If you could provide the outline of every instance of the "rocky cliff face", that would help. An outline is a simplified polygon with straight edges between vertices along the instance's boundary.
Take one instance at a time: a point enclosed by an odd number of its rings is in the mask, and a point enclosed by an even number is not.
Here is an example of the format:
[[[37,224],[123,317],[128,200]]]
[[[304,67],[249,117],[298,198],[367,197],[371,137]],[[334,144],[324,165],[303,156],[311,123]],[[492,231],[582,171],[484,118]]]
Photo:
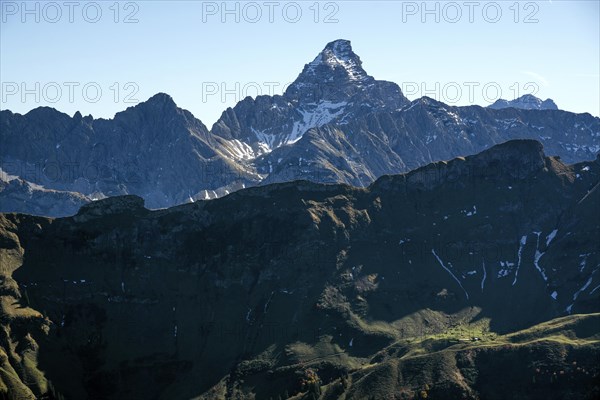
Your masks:
[[[278,398],[348,398],[418,396],[425,390],[430,398],[490,398],[502,381],[492,373],[508,363],[519,388],[506,388],[505,397],[541,392],[546,398],[589,397],[597,393],[598,317],[576,314],[599,312],[600,224],[596,211],[599,200],[600,161],[568,165],[553,157],[545,157],[541,143],[524,140],[505,143],[473,156],[430,164],[406,174],[382,177],[366,188],[317,184],[304,181],[249,188],[218,199],[154,211],[145,209],[141,198],[133,196],[104,199],[83,207],[74,217],[55,219],[0,213],[0,244],[2,283],[4,371],[11,367],[10,385],[39,396],[51,387],[69,398]],[[558,317],[564,318],[528,329],[532,325]]]
[[[149,207],[158,208],[181,203],[198,194],[200,189],[213,190],[228,186],[240,186],[257,181],[257,178],[219,153],[220,146],[208,132],[205,126],[187,111],[177,108],[170,95],[158,94],[149,100],[116,115],[113,120],[95,119],[77,114],[72,118],[53,109],[41,108],[32,111],[24,116],[3,111],[0,120],[0,127],[2,134],[2,168],[7,174],[14,175],[47,189],[75,192],[94,198],[135,193],[145,198]],[[3,190],[2,195],[9,197]]]
[[[352,50],[350,42],[345,40],[338,40],[328,44],[322,52],[310,63],[305,65],[304,69],[294,82],[289,86],[283,96],[260,96],[256,99],[246,98],[231,109],[226,110],[210,131],[216,135],[230,139],[237,139],[251,146],[254,158],[284,145],[291,145],[300,139],[307,130],[329,124],[343,124],[368,112],[376,110],[394,110],[409,103],[395,83],[376,80],[367,74],[360,59]]]
[[[0,168],[0,190],[2,201],[2,209],[12,210],[13,212],[17,212],[43,216],[68,214],[71,215],[76,213],[81,206],[92,201],[91,197],[75,192],[47,189],[40,185],[26,181],[19,177],[6,174]]]
[[[0,169],[44,189],[80,194],[82,199],[96,199],[114,195],[133,194],[143,197],[150,208],[160,208],[198,200],[219,197],[248,186],[302,179],[325,183],[343,183],[365,187],[382,175],[406,172],[432,162],[475,153],[512,139],[533,139],[543,142],[548,154],[558,156],[569,163],[595,159],[600,147],[600,119],[587,114],[577,114],[555,109],[532,95],[490,107],[453,107],[426,97],[409,102],[396,84],[377,80],[366,73],[348,41],[338,40],[328,44],[303,70],[282,96],[247,98],[225,111],[210,131],[188,112],[177,107],[168,95],[158,94],[147,101],[117,114],[113,120],[95,119],[77,114],[72,118],[53,109],[40,108],[23,115],[0,111]],[[73,215],[72,196],[57,197],[57,206],[47,207],[46,193],[33,191],[27,204],[19,203],[24,197],[15,190],[1,190],[0,211],[46,212],[52,216]]]

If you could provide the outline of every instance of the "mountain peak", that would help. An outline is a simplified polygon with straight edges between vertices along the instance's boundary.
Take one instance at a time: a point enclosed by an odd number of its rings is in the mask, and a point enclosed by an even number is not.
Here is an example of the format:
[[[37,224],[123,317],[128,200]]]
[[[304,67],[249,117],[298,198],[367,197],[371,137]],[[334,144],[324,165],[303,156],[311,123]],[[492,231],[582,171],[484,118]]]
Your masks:
[[[356,54],[352,50],[351,41],[343,39],[338,39],[327,44],[322,52],[328,52],[332,54],[341,59],[347,59],[351,57],[356,57]]]
[[[159,92],[148,99],[145,103],[150,104],[176,106],[176,105],[172,97],[168,94],[161,92]]]
[[[349,95],[364,87],[366,83],[374,81],[373,77],[369,76],[362,67],[362,63],[358,55],[353,52],[350,40],[338,39],[327,44],[323,50],[317,55],[313,61],[305,65],[297,79],[288,88],[285,94],[288,98],[300,98],[308,102],[325,99],[332,100],[348,99]]]
[[[525,95],[510,101],[504,99],[500,99],[488,107],[494,109],[499,109],[513,107],[511,108],[525,109],[532,110],[530,109],[541,110],[557,110],[558,108],[552,99],[541,100],[541,99],[531,94],[525,94]]]
[[[118,112],[114,117],[117,118],[122,117],[133,111],[151,114],[155,116],[168,112],[172,112],[177,110],[177,106],[172,97],[165,93],[159,92],[145,101],[140,102],[134,106],[128,108],[124,111]]]
[[[296,80],[290,87],[301,87],[305,85],[325,85],[329,86],[347,83],[359,84],[364,81],[374,79],[366,73],[362,67],[362,63],[358,55],[353,52],[351,42],[347,40],[340,39],[328,43],[322,51],[317,55],[313,61],[305,65],[303,70]]]
[[[362,67],[362,63],[359,57],[353,52],[350,40],[338,39],[327,44],[323,50],[319,54],[312,62],[306,65],[302,74],[313,75],[320,75],[326,77],[320,74],[327,71],[327,79],[331,78],[331,72],[336,73],[337,77],[342,78],[346,78],[351,81],[361,81],[369,77]]]

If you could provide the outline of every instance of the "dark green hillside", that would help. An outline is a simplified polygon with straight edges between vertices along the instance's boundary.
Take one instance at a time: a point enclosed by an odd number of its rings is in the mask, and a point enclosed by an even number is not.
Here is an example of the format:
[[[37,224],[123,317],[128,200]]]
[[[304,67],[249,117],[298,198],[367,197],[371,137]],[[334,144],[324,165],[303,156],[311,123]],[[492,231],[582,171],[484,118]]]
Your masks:
[[[600,222],[598,217],[600,166],[597,161],[572,165],[544,156],[540,143],[515,140],[470,157],[432,164],[407,174],[382,177],[367,189],[300,181],[241,190],[223,198],[156,211],[145,210],[142,199],[132,196],[111,198],[85,205],[75,217],[55,219],[0,213],[1,332],[0,339],[0,391],[12,398],[40,396],[53,392],[70,399],[309,398],[335,399],[392,398],[542,399],[595,398],[598,393],[599,323],[600,269]]]

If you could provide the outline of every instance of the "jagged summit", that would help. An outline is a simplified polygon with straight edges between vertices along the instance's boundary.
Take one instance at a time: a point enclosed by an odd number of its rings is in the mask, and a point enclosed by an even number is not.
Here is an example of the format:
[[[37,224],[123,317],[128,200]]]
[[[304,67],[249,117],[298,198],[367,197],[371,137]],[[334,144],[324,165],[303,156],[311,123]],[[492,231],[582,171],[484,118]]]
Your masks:
[[[324,51],[330,51],[338,57],[342,58],[346,58],[357,55],[352,51],[351,41],[344,39],[337,39],[337,40],[330,42],[325,46]]]
[[[180,110],[171,96],[165,93],[159,92],[146,100],[127,108],[126,110],[116,113],[114,118],[119,121],[128,120],[134,115],[145,115],[149,119],[155,120],[157,124],[162,119],[171,119],[173,115],[178,114]]]
[[[289,86],[283,96],[260,96],[255,99],[246,98],[230,109],[226,110],[213,126],[211,133],[224,139],[245,142],[248,146],[234,145],[235,149],[230,152],[245,159],[255,159],[282,146],[297,143],[309,129],[321,127],[327,124],[347,124],[351,115],[358,117],[382,109],[394,110],[409,103],[397,85],[390,82],[376,80],[364,71],[361,60],[352,50],[350,41],[340,39],[327,44],[312,62],[306,64],[296,80]],[[273,168],[265,166],[268,171]]]
[[[301,73],[286,91],[285,96],[292,99],[301,99],[305,101],[317,101],[323,98],[331,98],[339,100],[360,90],[366,85],[375,81],[373,77],[369,76],[362,67],[362,63],[358,55],[352,51],[351,41],[340,39],[328,43],[322,51],[317,55],[313,61],[305,65]]]
[[[347,40],[340,39],[335,41],[328,43],[322,52],[310,63],[306,65],[303,74],[316,75],[320,72],[319,69],[326,69],[330,71],[341,71],[345,73],[347,78],[352,81],[360,81],[370,78],[362,67],[362,63],[358,55],[353,52],[351,42]]]
[[[159,92],[148,99],[144,102],[139,103],[139,105],[155,107],[165,107],[171,109],[177,108],[177,106],[173,98],[168,94],[161,92]]]
[[[488,107],[495,109],[500,109],[512,107],[512,108],[525,109],[532,110],[530,109],[543,110],[558,110],[557,106],[552,99],[541,100],[541,99],[531,94],[526,94],[518,98],[510,101],[504,99],[500,99]]]

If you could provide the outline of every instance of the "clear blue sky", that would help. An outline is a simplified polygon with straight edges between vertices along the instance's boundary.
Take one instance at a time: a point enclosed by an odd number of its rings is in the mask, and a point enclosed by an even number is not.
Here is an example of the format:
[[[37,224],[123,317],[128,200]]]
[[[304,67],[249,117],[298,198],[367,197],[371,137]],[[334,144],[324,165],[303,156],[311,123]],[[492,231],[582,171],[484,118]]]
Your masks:
[[[402,86],[410,100],[426,95],[457,105],[477,104],[487,105],[498,97],[497,90],[507,99],[533,91],[537,97],[554,99],[561,109],[600,115],[600,10],[598,1],[541,1],[537,2],[481,1],[470,7],[463,2],[426,2],[430,14],[426,14],[421,2],[363,1],[316,2],[229,2],[226,7],[234,12],[226,14],[221,2],[183,1],[148,1],[126,2],[79,2],[71,9],[63,3],[27,2],[28,14],[21,3],[1,0],[0,69],[2,88],[1,108],[23,113],[41,105],[48,105],[72,115],[77,110],[95,117],[109,117],[133,104],[126,101],[145,100],[157,92],[169,92],[179,106],[189,110],[210,127],[227,106],[232,106],[245,95],[280,93],[284,85],[294,80],[305,64],[313,59],[327,42],[340,38],[349,39],[368,73],[379,79],[393,81]],[[23,100],[23,88],[31,91]],[[97,3],[102,14],[97,16]]]

